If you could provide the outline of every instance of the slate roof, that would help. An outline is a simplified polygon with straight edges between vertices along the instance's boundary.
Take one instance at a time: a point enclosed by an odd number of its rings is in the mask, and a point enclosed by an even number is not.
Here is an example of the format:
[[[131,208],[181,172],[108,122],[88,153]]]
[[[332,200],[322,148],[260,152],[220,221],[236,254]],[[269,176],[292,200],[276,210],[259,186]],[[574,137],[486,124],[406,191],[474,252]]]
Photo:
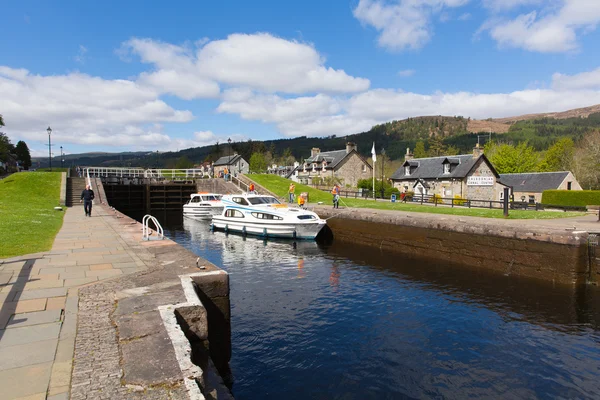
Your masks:
[[[500,174],[500,182],[508,186],[512,187],[514,192],[527,192],[540,193],[546,190],[558,189],[559,185],[562,183],[569,173],[568,171],[562,171],[558,172],[529,173],[509,174]]]
[[[321,152],[312,157],[305,159],[305,162],[309,164],[315,162],[319,164],[323,162],[323,161],[327,161],[326,169],[334,169],[346,156],[348,154],[345,149],[344,150],[340,150],[324,152]]]
[[[230,156],[225,156],[218,159],[214,164],[214,166],[222,166],[233,165],[237,163],[238,159],[240,159],[242,155],[232,155]]]
[[[392,180],[438,179],[453,179],[451,178],[464,179],[474,166],[478,159],[473,158],[472,154],[467,155],[445,156],[414,159],[405,162],[391,177]],[[450,174],[444,174],[443,164],[450,163],[451,169]],[[405,166],[411,165],[411,175],[405,175]],[[488,164],[494,173],[496,172],[485,156],[481,155]]]

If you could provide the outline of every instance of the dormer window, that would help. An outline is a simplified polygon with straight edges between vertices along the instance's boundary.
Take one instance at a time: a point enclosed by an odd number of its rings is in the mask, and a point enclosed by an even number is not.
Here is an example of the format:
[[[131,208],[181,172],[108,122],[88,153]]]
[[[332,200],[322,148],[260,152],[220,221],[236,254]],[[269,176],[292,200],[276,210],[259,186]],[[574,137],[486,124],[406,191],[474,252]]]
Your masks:
[[[322,166],[323,171],[327,170],[326,169],[327,162],[325,161],[323,161]]]
[[[443,173],[445,174],[449,174],[450,172],[450,165],[449,163],[445,163],[444,165],[443,163]]]
[[[410,175],[410,166],[408,165],[406,166],[405,167],[405,175],[408,176]]]

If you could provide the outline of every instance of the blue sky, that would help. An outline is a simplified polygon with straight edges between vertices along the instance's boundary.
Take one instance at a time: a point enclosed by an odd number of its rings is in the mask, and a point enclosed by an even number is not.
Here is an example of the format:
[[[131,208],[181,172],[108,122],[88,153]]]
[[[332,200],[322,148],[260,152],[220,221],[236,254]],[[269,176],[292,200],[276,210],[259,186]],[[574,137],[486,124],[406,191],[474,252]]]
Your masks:
[[[262,1],[188,1],[157,5],[141,1],[63,2],[1,2],[3,31],[0,37],[0,111],[7,125],[3,129],[13,141],[25,140],[36,155],[46,155],[47,125],[53,127],[53,143],[72,154],[87,151],[174,150],[232,140],[259,140],[300,136],[346,135],[367,130],[374,124],[419,115],[461,115],[479,119],[562,110],[600,103],[600,61],[597,49],[600,37],[600,0],[307,0],[300,2]]]

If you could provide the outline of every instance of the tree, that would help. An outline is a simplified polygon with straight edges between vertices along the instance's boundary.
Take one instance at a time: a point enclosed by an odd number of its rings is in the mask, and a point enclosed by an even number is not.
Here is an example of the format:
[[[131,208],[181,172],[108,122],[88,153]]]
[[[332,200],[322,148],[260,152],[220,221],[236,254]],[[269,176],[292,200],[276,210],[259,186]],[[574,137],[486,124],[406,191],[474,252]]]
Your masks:
[[[267,163],[265,157],[263,153],[256,152],[255,151],[250,158],[249,163],[249,168],[250,172],[259,173],[265,172],[267,169]]]
[[[537,169],[539,156],[533,147],[527,145],[527,143],[522,143],[517,146],[506,144],[495,145],[490,143],[489,145],[486,145],[485,150],[488,158],[494,166],[498,173],[516,173],[535,172]]]
[[[540,172],[563,171],[571,171],[573,166],[573,160],[575,148],[574,141],[570,138],[564,138],[559,140],[547,150],[544,157],[540,163],[539,170]]]
[[[423,158],[427,157],[427,153],[425,149],[424,142],[422,141],[418,141],[415,146],[414,153],[414,158]]]
[[[574,163],[574,172],[577,179],[583,189],[600,190],[600,131],[596,131],[586,135],[578,144],[575,150]]]
[[[188,169],[193,167],[193,163],[189,160],[187,156],[183,156],[179,158],[178,157],[175,167],[177,169]]]
[[[15,147],[15,154],[20,165],[27,171],[31,165],[31,158],[30,151],[26,143],[20,140]]]
[[[3,117],[0,113],[0,127],[5,126],[3,119]]]
[[[0,161],[5,162],[8,160],[8,156],[14,151],[14,146],[11,142],[10,140],[4,133],[0,132]]]
[[[430,157],[434,157],[446,155],[446,148],[441,139],[437,137],[434,137],[430,139],[429,145],[429,149],[428,154]]]

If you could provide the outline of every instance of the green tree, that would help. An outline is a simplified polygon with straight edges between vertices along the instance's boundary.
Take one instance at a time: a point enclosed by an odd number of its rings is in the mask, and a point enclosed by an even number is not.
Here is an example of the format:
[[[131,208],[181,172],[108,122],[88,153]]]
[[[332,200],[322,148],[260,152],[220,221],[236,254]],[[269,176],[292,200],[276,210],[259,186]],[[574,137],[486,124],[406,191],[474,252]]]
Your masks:
[[[428,154],[430,157],[434,157],[446,155],[446,148],[441,139],[437,137],[432,137],[429,142],[429,149]]]
[[[423,158],[427,157],[427,151],[426,153],[424,142],[420,140],[416,143],[414,151],[414,158]]]
[[[575,147],[573,140],[570,138],[564,138],[559,140],[547,150],[541,162],[540,161],[539,171],[543,172],[560,171],[571,171],[573,166],[573,162]]]
[[[575,150],[574,165],[574,172],[577,179],[583,189],[594,190],[600,190],[600,131],[596,131],[587,134],[577,145]]]
[[[11,142],[9,138],[4,133],[0,132],[0,161],[6,162],[8,159],[9,154],[13,152],[14,151],[14,147]]]
[[[0,113],[0,127],[5,126],[3,119],[3,117]]]
[[[175,167],[177,169],[189,169],[193,167],[193,163],[189,160],[187,156],[183,156],[179,158],[178,157]]]
[[[27,145],[24,141],[19,141],[15,148],[15,154],[19,163],[24,169],[28,170],[31,165],[31,158],[30,151]]]
[[[537,171],[539,155],[534,148],[524,143],[515,146],[508,144],[492,145],[486,146],[487,156],[490,161],[499,173],[518,173],[533,172]]]
[[[254,152],[250,158],[249,163],[249,168],[250,172],[258,173],[265,172],[267,169],[267,164],[264,153]]]

